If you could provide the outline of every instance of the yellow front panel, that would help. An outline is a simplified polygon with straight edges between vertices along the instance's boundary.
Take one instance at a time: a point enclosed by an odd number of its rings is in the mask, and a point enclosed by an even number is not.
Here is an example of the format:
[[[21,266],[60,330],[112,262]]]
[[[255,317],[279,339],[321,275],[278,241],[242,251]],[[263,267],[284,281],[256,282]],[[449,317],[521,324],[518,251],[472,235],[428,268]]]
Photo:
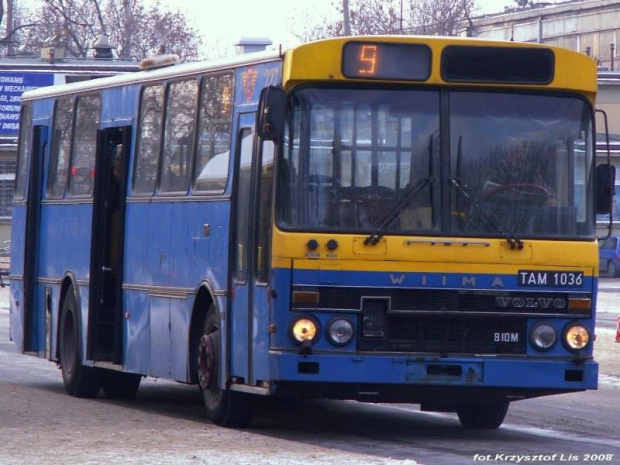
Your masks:
[[[412,271],[490,273],[512,274],[521,269],[568,269],[584,272],[588,276],[598,275],[598,246],[596,242],[525,240],[523,250],[511,249],[506,240],[483,238],[414,237],[392,236],[384,237],[378,245],[362,245],[366,236],[344,234],[292,233],[274,230],[273,264],[277,267],[289,267],[294,260],[296,268],[316,269],[328,263],[340,263],[343,269],[363,271]],[[313,252],[305,246],[311,238],[319,242],[319,248]],[[326,245],[331,238],[337,240],[339,246],[333,251],[327,250]]]
[[[288,51],[285,56],[283,68],[283,86],[287,90],[298,84],[310,81],[341,81],[360,82],[360,80],[348,79],[342,73],[341,65],[342,49],[347,42],[352,41],[411,43],[428,45],[432,51],[432,62],[431,77],[422,84],[437,85],[448,85],[446,81],[442,79],[440,66],[442,50],[449,45],[489,46],[531,48],[543,46],[538,44],[494,41],[477,39],[405,36],[372,36],[370,37],[338,38],[306,44]],[[584,54],[558,47],[545,47],[553,50],[555,57],[555,79],[548,85],[501,85],[501,87],[520,87],[532,89],[546,89],[574,91],[584,93],[592,102],[597,89],[596,61]],[[451,86],[473,86],[490,87],[490,84],[466,84],[450,83]]]

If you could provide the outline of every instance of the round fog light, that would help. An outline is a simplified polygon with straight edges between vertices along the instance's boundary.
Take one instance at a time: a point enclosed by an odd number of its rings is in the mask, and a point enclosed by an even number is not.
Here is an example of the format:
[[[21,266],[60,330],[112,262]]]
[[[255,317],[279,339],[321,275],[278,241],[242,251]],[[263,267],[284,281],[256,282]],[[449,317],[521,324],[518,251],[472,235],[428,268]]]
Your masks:
[[[347,344],[352,340],[354,333],[354,329],[352,324],[349,320],[342,318],[335,318],[328,323],[326,331],[329,341],[336,346],[343,346]]]
[[[530,342],[534,347],[536,349],[540,351],[547,351],[554,347],[557,340],[557,333],[554,327],[550,323],[541,322],[533,326],[530,332]]]
[[[291,335],[295,341],[301,343],[305,341],[313,341],[317,334],[317,325],[312,319],[308,318],[301,318],[296,320],[291,327]]]
[[[590,339],[589,330],[584,326],[580,324],[575,324],[568,327],[567,328],[564,333],[564,340],[566,347],[570,350],[580,350],[585,348],[589,343]]]

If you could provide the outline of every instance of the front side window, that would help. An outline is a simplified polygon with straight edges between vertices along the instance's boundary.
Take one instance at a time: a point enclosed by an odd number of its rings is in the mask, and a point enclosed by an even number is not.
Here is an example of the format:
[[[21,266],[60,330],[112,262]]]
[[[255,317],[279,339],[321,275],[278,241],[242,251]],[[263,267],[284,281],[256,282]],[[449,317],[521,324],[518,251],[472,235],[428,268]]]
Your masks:
[[[58,99],[55,107],[53,128],[52,145],[50,160],[48,183],[48,198],[54,199],[63,198],[68,179],[73,125],[73,114],[74,100],[71,98]]]
[[[293,101],[293,111],[287,136],[288,140],[280,166],[279,219],[283,227],[353,231],[371,231],[382,225],[387,231],[436,231],[440,227],[439,142],[439,93],[432,91],[417,92],[385,90],[305,89],[295,94]]]
[[[224,192],[227,183],[230,158],[230,147],[232,120],[233,77],[230,73],[225,75],[206,76],[202,82],[196,162],[194,181],[194,189],[199,192],[218,194]]]
[[[467,235],[489,235],[498,234],[538,236],[572,236],[593,234],[593,224],[589,196],[592,162],[593,158],[591,114],[584,101],[574,98],[533,95],[478,93],[455,93],[450,94],[451,162],[451,182],[453,207],[452,227],[455,232]]]

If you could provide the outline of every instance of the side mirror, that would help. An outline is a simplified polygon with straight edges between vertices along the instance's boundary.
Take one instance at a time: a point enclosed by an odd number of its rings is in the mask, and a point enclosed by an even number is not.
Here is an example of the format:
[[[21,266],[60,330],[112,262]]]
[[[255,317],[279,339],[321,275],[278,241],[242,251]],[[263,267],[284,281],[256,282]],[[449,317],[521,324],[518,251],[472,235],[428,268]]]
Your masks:
[[[284,130],[286,103],[286,99],[285,94],[282,88],[273,86],[268,86],[261,91],[259,103],[258,128],[258,134],[264,140],[268,140],[277,141],[282,135]]]
[[[608,164],[601,164],[596,167],[596,214],[610,214],[612,210],[616,172],[615,166]]]

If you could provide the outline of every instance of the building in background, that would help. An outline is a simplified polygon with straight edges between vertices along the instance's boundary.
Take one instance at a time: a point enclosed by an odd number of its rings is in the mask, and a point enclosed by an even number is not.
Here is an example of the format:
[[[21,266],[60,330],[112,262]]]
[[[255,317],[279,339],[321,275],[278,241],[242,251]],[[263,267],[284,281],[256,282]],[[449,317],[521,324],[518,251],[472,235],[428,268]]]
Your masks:
[[[617,56],[617,45],[620,38],[620,0],[574,0],[558,3],[539,2],[531,7],[508,9],[499,14],[487,15],[476,19],[466,31],[467,35],[481,38],[527,42],[535,42],[558,46],[582,52],[597,60],[599,71],[597,109],[603,110],[607,114],[612,162],[616,167],[616,185],[614,221],[616,229],[620,228],[620,66]],[[598,148],[598,155],[602,163],[607,155],[602,118],[597,118]],[[599,216],[600,232],[605,232],[605,216]]]
[[[601,70],[613,70],[617,68],[616,59],[616,50],[617,40],[620,36],[620,0],[593,0],[581,1],[574,0],[560,3],[551,3],[541,2],[524,9],[508,9],[502,13],[484,16],[476,19],[466,33],[471,36],[499,40],[510,40],[524,42],[536,42],[559,46],[586,53],[596,59]]]
[[[16,165],[20,110],[20,99],[23,92],[41,87],[92,79],[123,73],[139,71],[138,61],[121,60],[113,59],[112,47],[103,35],[95,44],[93,58],[83,58],[65,57],[63,45],[52,40],[41,49],[36,55],[23,49],[19,50],[13,55],[0,58],[0,256],[6,251],[10,235],[11,211]]]

